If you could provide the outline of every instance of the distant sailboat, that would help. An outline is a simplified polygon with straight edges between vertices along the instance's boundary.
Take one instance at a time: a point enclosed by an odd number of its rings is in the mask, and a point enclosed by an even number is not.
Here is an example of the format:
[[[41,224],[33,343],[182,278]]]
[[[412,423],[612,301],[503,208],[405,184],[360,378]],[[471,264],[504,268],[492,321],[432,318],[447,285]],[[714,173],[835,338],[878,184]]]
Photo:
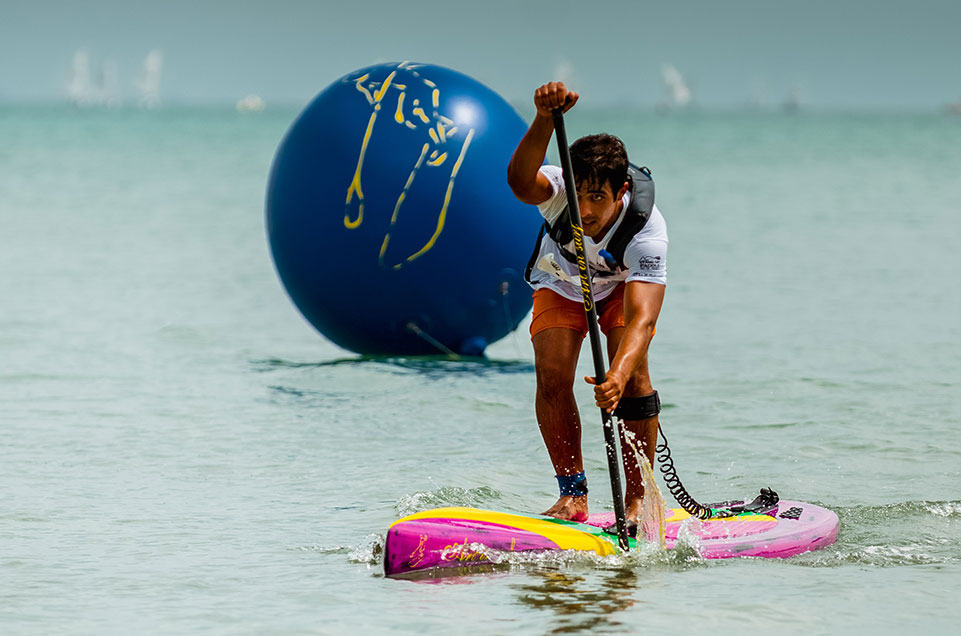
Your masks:
[[[66,88],[68,100],[73,104],[79,106],[84,106],[88,104],[90,97],[89,60],[86,49],[81,48],[75,52],[72,62],[71,71],[67,81]]]
[[[160,104],[160,85],[163,66],[163,54],[161,50],[155,48],[147,56],[142,66],[141,71],[136,83],[139,94],[138,102],[141,107],[148,108],[157,108]]]
[[[667,94],[665,101],[660,104],[659,110],[667,112],[688,107],[691,103],[692,93],[681,74],[673,65],[665,64],[662,68],[662,77]]]
[[[265,107],[265,102],[259,95],[251,94],[239,100],[236,105],[237,111],[242,113],[263,111]]]
[[[573,65],[566,59],[557,63],[553,69],[552,80],[562,82],[571,90],[576,90],[576,86]]]
[[[794,113],[798,111],[801,105],[800,90],[796,87],[792,87],[789,92],[782,105],[783,112]]]

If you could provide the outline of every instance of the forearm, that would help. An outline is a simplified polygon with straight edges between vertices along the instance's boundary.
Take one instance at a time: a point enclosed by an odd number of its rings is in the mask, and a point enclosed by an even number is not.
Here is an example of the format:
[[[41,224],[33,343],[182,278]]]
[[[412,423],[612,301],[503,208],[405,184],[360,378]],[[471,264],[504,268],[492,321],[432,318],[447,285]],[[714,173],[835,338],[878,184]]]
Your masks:
[[[634,317],[627,323],[624,335],[621,341],[616,354],[611,362],[610,373],[616,374],[622,378],[630,378],[647,355],[649,346],[653,336],[656,321],[650,317],[640,315]]]
[[[546,155],[554,130],[552,117],[538,113],[516,149],[508,166],[508,183],[516,196],[524,202],[538,203],[542,201],[530,201],[532,195],[537,194],[537,178],[538,172],[545,159]]]

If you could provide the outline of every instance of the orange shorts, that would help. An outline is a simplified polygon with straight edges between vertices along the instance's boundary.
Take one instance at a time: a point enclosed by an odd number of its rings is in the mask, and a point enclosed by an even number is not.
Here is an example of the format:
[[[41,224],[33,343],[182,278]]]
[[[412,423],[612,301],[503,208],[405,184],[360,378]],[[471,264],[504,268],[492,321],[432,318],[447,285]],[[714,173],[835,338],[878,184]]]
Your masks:
[[[534,291],[533,298],[533,316],[530,331],[532,337],[538,333],[550,328],[559,327],[581,332],[583,338],[588,332],[586,314],[583,303],[570,300],[548,288],[541,288]],[[618,285],[611,294],[596,304],[599,327],[606,336],[612,329],[626,326],[623,309],[624,285]]]

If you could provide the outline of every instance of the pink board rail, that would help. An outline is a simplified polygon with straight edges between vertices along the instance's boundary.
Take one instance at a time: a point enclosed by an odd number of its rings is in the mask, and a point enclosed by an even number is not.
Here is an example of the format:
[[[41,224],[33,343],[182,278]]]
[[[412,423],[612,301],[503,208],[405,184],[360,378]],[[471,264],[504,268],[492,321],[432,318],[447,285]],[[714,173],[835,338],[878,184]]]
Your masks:
[[[486,551],[514,552],[560,550],[585,550],[602,556],[620,553],[616,537],[603,531],[603,527],[613,523],[613,513],[593,514],[584,524],[535,515],[526,515],[460,507],[451,507],[422,511],[397,520],[389,527],[385,543],[384,567],[387,577],[422,574],[444,575],[448,568],[451,573],[492,565]],[[667,549],[673,549],[682,528],[696,537],[700,557],[708,559],[743,557],[785,558],[831,545],[836,540],[839,524],[837,515],[828,509],[802,502],[781,500],[777,508],[766,514],[745,513],[734,517],[704,521],[691,520],[689,515],[681,509],[669,509],[665,519]],[[636,541],[631,538],[631,549],[636,547]]]

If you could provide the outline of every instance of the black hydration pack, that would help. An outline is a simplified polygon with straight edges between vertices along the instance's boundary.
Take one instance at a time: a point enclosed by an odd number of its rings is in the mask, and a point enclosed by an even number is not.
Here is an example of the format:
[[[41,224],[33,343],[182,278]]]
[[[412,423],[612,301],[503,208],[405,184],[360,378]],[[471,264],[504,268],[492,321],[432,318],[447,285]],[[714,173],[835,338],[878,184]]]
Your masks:
[[[646,224],[652,212],[654,204],[654,183],[649,168],[629,164],[627,178],[631,195],[629,205],[624,218],[611,237],[606,248],[607,253],[612,257],[613,263],[607,263],[614,270],[622,270],[626,268],[623,262],[624,253],[627,246],[634,237]],[[576,254],[565,248],[573,239],[569,206],[565,206],[564,210],[552,226],[545,221],[540,230],[534,250],[527,267],[525,277],[529,283],[545,235],[549,236],[558,246],[561,255],[570,262],[577,263]]]

